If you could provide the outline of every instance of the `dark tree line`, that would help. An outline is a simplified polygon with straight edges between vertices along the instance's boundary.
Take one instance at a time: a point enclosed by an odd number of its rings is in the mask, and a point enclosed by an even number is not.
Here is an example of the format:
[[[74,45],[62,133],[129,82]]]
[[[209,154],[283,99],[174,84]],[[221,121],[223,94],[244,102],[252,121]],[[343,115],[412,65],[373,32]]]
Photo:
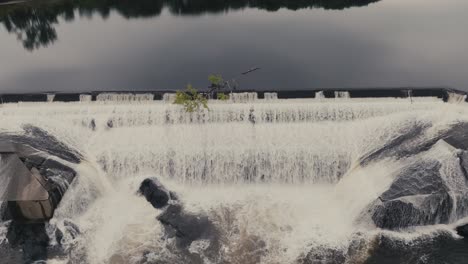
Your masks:
[[[207,13],[217,13],[246,8],[256,8],[271,11],[276,11],[282,8],[293,10],[308,8],[320,8],[338,10],[353,7],[365,6],[381,0],[49,0],[0,6],[0,21],[9,33],[15,34],[26,50],[32,50],[49,45],[56,41],[58,36],[54,26],[59,23],[59,18],[69,21],[74,20],[76,13],[80,16],[91,16],[97,13],[104,18],[108,17],[111,11],[116,11],[127,19],[158,16],[166,6],[172,14],[185,15],[199,15]]]

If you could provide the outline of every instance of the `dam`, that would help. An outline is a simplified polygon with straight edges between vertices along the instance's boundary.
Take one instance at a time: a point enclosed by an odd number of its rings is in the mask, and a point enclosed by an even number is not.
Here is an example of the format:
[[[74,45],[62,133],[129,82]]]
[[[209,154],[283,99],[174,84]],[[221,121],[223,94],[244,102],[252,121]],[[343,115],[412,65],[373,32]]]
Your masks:
[[[37,94],[5,94],[0,96],[0,143],[0,153],[18,153],[18,162],[28,165],[23,156],[37,155],[43,159],[37,171],[59,187],[53,213],[41,223],[24,223],[9,214],[5,206],[12,199],[3,196],[1,187],[0,255],[10,263],[32,263],[37,260],[52,263],[243,263],[444,263],[462,263],[468,254],[466,242],[455,229],[468,223],[468,139],[465,135],[468,128],[468,111],[465,92],[447,89],[407,89],[350,90],[239,92],[230,95],[228,100],[209,100],[207,109],[190,113],[174,103],[172,92],[95,92],[80,94],[47,93]],[[161,206],[148,203],[138,191],[142,182],[159,187],[168,198]],[[0,184],[12,173],[4,169],[8,161],[0,154]],[[6,146],[12,142],[30,150],[25,155]],[[43,238],[31,238],[23,229],[43,234]]]

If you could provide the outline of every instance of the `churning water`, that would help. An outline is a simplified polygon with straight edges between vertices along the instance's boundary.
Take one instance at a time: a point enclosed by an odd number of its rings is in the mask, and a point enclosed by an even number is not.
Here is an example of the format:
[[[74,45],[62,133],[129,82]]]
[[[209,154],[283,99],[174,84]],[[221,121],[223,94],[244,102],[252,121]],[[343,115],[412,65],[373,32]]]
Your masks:
[[[85,160],[76,167],[78,176],[64,197],[49,226],[50,234],[70,219],[82,230],[79,236],[63,236],[62,245],[69,249],[67,256],[51,259],[48,263],[188,263],[177,250],[172,238],[165,236],[163,226],[155,219],[160,213],[136,193],[142,180],[150,176],[158,177],[163,184],[178,195],[189,213],[207,215],[219,231],[217,252],[206,252],[212,241],[202,239],[192,242],[187,250],[206,263],[361,263],[372,261],[372,254],[377,254],[384,237],[408,248],[418,248],[413,263],[426,263],[427,254],[420,250],[425,241],[435,241],[443,232],[454,241],[462,240],[452,231],[455,223],[464,221],[465,213],[453,211],[449,223],[392,231],[382,231],[363,215],[367,207],[389,188],[398,169],[423,155],[439,158],[451,156],[454,151],[439,141],[430,151],[407,158],[384,158],[361,165],[364,157],[415,127],[429,125],[431,129],[423,133],[429,136],[455,123],[468,121],[467,108],[464,104],[445,103],[435,98],[414,99],[350,99],[344,96],[334,99],[258,99],[254,96],[239,96],[234,100],[225,102],[213,101],[209,103],[210,110],[187,114],[182,108],[165,101],[153,101],[142,98],[104,95],[96,102],[61,103],[57,102],[5,104],[0,106],[0,132],[21,133],[22,125],[29,124],[44,129],[84,155]],[[5,239],[5,231],[0,226],[0,240]],[[455,170],[447,164],[445,171]],[[400,247],[399,252],[409,253]],[[51,244],[57,243],[52,236]]]

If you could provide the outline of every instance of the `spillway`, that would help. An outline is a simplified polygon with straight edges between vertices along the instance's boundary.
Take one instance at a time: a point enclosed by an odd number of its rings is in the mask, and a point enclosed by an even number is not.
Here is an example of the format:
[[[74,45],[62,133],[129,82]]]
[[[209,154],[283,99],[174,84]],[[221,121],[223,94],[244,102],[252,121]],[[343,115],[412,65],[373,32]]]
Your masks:
[[[452,97],[445,101],[435,97],[393,98],[351,98],[346,92],[338,92],[333,99],[321,95],[307,99],[278,99],[277,94],[266,94],[261,100],[254,94],[240,94],[227,101],[210,100],[208,110],[191,113],[172,103],[169,95],[156,102],[151,94],[120,96],[102,93],[94,100],[82,95],[79,102],[55,102],[52,96],[48,102],[19,102],[0,105],[0,134],[23,135],[25,126],[34,126],[46,131],[84,157],[79,164],[71,164],[77,175],[46,228],[49,239],[48,263],[378,263],[382,241],[392,241],[393,250],[402,252],[397,243],[411,243],[422,250],[425,244],[441,237],[457,243],[461,239],[455,234],[454,226],[465,221],[468,211],[468,199],[463,161],[464,150],[457,138],[458,124],[468,123],[468,109],[463,97]],[[205,215],[217,230],[217,251],[210,252],[215,242],[205,238],[193,241],[185,250],[176,247],[175,238],[166,236],[164,227],[156,219],[161,213],[136,194],[140,183],[147,177],[156,177],[182,200],[187,213]],[[384,212],[395,209],[401,201],[414,207],[408,221],[394,223]],[[0,252],[8,252],[12,264],[25,258],[7,249],[9,220],[0,223]],[[430,200],[434,209],[430,214],[439,216],[426,222],[426,198],[436,192],[446,200]],[[420,183],[427,186],[416,191],[402,186],[413,183],[406,176],[408,171],[417,176]],[[436,164],[437,175],[424,175],[421,162]],[[439,180],[446,186],[444,190],[427,191]],[[54,249],[59,247],[66,253],[54,255]],[[418,251],[421,258],[428,254]]]

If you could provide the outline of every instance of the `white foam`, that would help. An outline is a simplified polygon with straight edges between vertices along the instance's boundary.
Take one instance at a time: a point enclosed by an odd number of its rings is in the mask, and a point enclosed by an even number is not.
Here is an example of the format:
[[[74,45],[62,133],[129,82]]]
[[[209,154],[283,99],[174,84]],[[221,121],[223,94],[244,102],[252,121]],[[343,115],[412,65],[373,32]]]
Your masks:
[[[363,168],[356,165],[358,158],[416,125],[429,124],[435,128],[426,131],[422,136],[429,137],[454,122],[467,119],[465,105],[449,105],[432,98],[414,100],[412,104],[407,99],[360,99],[324,100],[308,99],[286,100],[280,99],[258,100],[252,95],[243,95],[234,100],[225,102],[209,101],[210,110],[186,114],[181,107],[161,101],[120,101],[117,97],[106,103],[85,101],[74,103],[39,103],[7,104],[0,108],[0,130],[17,133],[22,124],[33,124],[46,129],[63,141],[84,153],[87,161],[76,168],[79,174],[56,211],[55,222],[71,219],[83,229],[84,239],[81,243],[86,248],[89,264],[109,263],[116,259],[124,263],[137,263],[145,251],[152,252],[151,257],[155,261],[168,258],[167,241],[160,239],[162,228],[155,219],[158,213],[145,199],[135,194],[140,182],[147,176],[157,176],[186,203],[186,209],[192,212],[203,212],[219,225],[224,233],[223,258],[229,262],[248,263],[242,256],[247,256],[248,244],[262,239],[267,249],[261,263],[292,263],[298,256],[314,246],[324,245],[345,250],[357,231],[369,233],[380,232],[368,223],[356,223],[362,210],[392,183],[392,170],[405,165],[391,160],[384,160]],[[441,147],[440,157],[454,155],[450,150]],[[193,244],[192,250],[201,251],[206,244]],[[449,182],[451,164],[443,168]]]

